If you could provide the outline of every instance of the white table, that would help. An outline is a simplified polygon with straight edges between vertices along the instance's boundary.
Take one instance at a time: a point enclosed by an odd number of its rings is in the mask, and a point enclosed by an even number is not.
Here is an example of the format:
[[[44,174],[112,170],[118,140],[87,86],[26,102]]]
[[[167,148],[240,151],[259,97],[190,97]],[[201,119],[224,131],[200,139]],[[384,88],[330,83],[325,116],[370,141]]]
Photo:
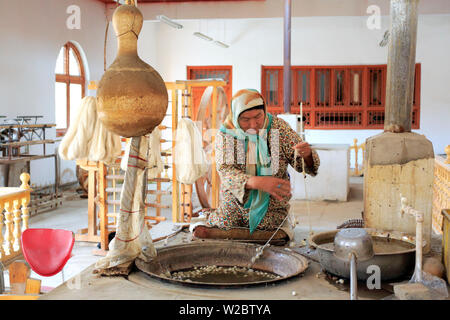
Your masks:
[[[309,200],[330,200],[347,201],[347,197],[349,192],[349,149],[350,145],[344,144],[313,144],[312,146],[318,153],[321,163],[317,175],[314,177],[306,175],[306,187]],[[292,198],[297,200],[306,199],[305,194],[305,190],[303,174],[295,171],[289,165],[288,170],[291,179],[292,191]]]
[[[346,144],[313,144],[320,158],[321,163],[317,175],[314,177],[307,175],[306,180],[306,186],[309,200],[330,200],[347,201],[347,197],[349,192],[349,149],[350,145]],[[292,192],[292,199],[299,200],[306,199],[303,174],[295,171],[289,165],[288,170],[291,178]],[[300,116],[295,114],[281,114],[276,116],[286,121],[297,134],[301,131]]]

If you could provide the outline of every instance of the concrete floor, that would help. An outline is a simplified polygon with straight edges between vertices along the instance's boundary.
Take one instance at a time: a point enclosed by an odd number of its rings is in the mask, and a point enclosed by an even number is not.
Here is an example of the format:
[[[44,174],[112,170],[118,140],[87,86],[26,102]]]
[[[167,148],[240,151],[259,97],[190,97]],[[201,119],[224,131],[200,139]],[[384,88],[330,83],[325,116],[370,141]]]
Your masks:
[[[33,274],[31,276],[42,280],[42,285],[55,288],[40,298],[44,300],[63,299],[127,299],[136,300],[149,299],[155,300],[186,299],[195,300],[224,299],[345,299],[349,299],[348,282],[344,285],[338,285],[323,274],[319,263],[310,260],[308,268],[302,277],[297,277],[272,285],[249,287],[237,289],[214,289],[182,286],[155,279],[139,271],[132,272],[128,277],[101,277],[93,274],[94,264],[100,257],[93,255],[93,251],[96,247],[96,243],[76,242],[73,251],[74,256],[68,262],[64,269],[65,283],[63,283],[61,274],[46,278]],[[359,177],[351,177],[349,202],[334,202],[330,201],[310,202],[311,219],[308,219],[307,203],[303,201],[293,201],[293,210],[299,223],[295,230],[295,241],[299,243],[308,236],[309,228],[309,220],[314,233],[336,228],[340,224],[348,219],[361,218],[361,213],[363,209],[363,180]],[[87,226],[87,200],[66,201],[62,207],[50,212],[40,214],[30,219],[30,228],[38,227],[61,228],[76,231]],[[361,299],[389,299],[392,295],[392,287],[385,283],[380,290],[368,290],[364,283],[359,283],[359,294]],[[166,210],[161,214],[167,217],[167,221],[161,223],[150,230],[153,239],[173,233],[170,210]],[[181,244],[188,234],[181,231],[177,236],[170,238],[167,245]],[[161,241],[155,244],[157,248],[163,246],[165,242]],[[194,203],[194,207],[199,204]],[[297,294],[293,295],[294,290]]]
[[[54,210],[41,213],[30,218],[29,223],[29,228],[52,228],[69,230],[75,233],[79,230],[87,227],[88,217],[87,209],[88,205],[87,199],[82,199],[76,196],[76,200],[64,201],[62,206]],[[94,255],[93,251],[98,250],[97,243],[83,242],[75,242],[72,252],[74,256],[69,259],[62,272],[51,277],[44,277],[39,275],[32,271],[31,278],[40,279],[44,290],[50,290],[62,284],[64,281],[74,277],[79,274],[85,269],[95,263],[102,256]],[[151,236],[155,239],[172,233],[172,223],[168,222],[162,222],[150,230]],[[9,288],[9,275],[7,269],[4,273],[5,282],[5,286]],[[168,218],[170,217],[165,213]]]

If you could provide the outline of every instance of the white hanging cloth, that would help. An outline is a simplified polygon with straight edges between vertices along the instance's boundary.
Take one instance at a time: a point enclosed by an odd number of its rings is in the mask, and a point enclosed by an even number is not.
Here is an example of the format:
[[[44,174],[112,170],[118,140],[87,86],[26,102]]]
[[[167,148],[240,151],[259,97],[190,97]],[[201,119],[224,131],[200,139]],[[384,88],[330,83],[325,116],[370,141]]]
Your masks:
[[[148,142],[149,153],[148,157],[147,168],[147,173],[148,179],[154,179],[163,171],[164,167],[161,155],[160,146],[161,135],[161,131],[156,127],[151,134],[146,135]],[[130,146],[131,139],[127,139],[127,144],[125,149],[125,153],[121,160],[121,170],[126,171],[128,161]]]
[[[65,135],[58,148],[58,152],[61,158],[67,160],[78,160],[101,161],[108,165],[113,163],[116,158],[120,156],[121,152],[121,144],[120,137],[106,129],[101,122],[97,115],[96,98],[91,96],[86,96],[81,100],[81,104],[76,113],[75,121],[71,123]]]
[[[176,175],[178,181],[184,184],[194,184],[196,180],[205,175],[208,170],[208,164],[206,154],[203,148],[202,136],[200,131],[194,122],[188,118],[182,118],[178,123],[178,127],[176,131],[176,142],[174,152],[174,160],[176,167]]]

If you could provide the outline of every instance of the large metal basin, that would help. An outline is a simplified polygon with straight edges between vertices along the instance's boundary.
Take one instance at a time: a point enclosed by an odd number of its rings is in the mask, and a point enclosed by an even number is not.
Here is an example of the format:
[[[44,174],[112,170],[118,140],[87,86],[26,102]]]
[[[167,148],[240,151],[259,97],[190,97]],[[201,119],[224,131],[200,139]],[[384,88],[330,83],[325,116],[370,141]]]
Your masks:
[[[358,280],[365,280],[373,274],[377,267],[368,269],[371,265],[380,267],[380,277],[382,281],[397,279],[413,271],[415,262],[415,237],[399,232],[390,232],[367,228],[364,229],[370,234],[374,243],[374,248],[375,254],[371,259],[357,263],[357,276]],[[340,277],[346,278],[350,278],[350,262],[338,259],[334,256],[333,243],[335,235],[340,230],[334,230],[323,232],[312,236],[310,240],[310,245],[316,248],[319,260],[322,267],[329,272]],[[377,243],[381,244],[377,247]]]
[[[163,280],[186,285],[201,285],[227,287],[243,286],[268,283],[282,280],[296,276],[304,272],[308,266],[308,260],[292,250],[283,248],[267,247],[261,256],[252,267],[252,269],[268,272],[278,275],[280,278],[261,281],[242,283],[210,283],[192,281],[188,282],[175,279],[165,276],[166,271],[172,272],[186,270],[196,267],[213,266],[213,265],[227,267],[235,266],[240,267],[248,267],[251,260],[255,255],[258,245],[231,241],[205,241],[203,242],[178,245],[157,249],[157,255],[154,259],[147,263],[140,259],[134,260],[137,268],[153,277]]]

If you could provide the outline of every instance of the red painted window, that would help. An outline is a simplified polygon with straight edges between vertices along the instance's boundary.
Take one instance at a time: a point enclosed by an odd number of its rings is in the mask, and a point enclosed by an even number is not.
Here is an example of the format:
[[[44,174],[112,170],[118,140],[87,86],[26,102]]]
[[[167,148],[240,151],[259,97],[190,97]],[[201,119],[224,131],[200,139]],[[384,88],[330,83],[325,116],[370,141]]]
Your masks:
[[[187,79],[190,80],[213,79],[222,79],[228,83],[224,88],[226,94],[228,99],[228,105],[230,108],[230,104],[232,95],[232,66],[187,66]],[[197,113],[198,109],[205,87],[194,87],[192,91],[193,97],[193,112],[194,118]]]
[[[384,129],[386,78],[387,65],[357,65],[355,66],[292,66],[292,80],[291,113],[299,114],[301,103],[303,107],[303,120],[307,129]],[[262,66],[261,89],[270,113],[275,114],[284,113],[283,106],[283,66]],[[415,73],[414,96],[412,115],[412,129],[420,129],[420,80],[421,64],[416,64]]]

